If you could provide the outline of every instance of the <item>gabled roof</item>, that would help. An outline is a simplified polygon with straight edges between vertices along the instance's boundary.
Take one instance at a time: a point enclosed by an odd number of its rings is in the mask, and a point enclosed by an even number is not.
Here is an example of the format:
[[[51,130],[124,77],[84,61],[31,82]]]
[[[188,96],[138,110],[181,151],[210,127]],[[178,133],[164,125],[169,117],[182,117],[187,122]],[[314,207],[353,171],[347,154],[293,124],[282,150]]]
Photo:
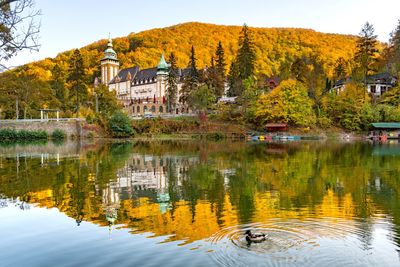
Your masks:
[[[133,80],[137,74],[139,70],[139,67],[137,66],[133,67],[120,70],[116,76],[110,81],[110,84],[118,83],[122,82],[126,82],[127,81],[128,73],[131,75],[130,80]],[[117,76],[119,77],[117,80]]]
[[[383,84],[389,84],[393,85],[397,80],[397,77],[394,76],[387,72],[382,72],[384,73],[378,73],[367,77],[367,84],[372,84],[376,83]],[[350,77],[342,79],[341,79],[337,81],[334,83],[334,87],[341,86],[348,82],[352,81],[352,78]]]
[[[135,78],[135,80],[143,80],[152,79],[157,77],[157,67],[153,67],[155,68],[152,68],[141,70],[138,72]]]

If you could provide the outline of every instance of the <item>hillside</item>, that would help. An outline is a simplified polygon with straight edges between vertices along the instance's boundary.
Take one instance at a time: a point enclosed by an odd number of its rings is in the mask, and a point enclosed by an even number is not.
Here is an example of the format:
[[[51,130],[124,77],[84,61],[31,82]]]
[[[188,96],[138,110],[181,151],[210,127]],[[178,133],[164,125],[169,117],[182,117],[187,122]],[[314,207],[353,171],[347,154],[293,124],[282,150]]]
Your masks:
[[[178,59],[178,66],[183,67],[187,66],[191,45],[195,46],[199,67],[203,67],[210,63],[210,57],[214,54],[218,41],[222,42],[229,65],[237,50],[237,43],[242,26],[223,26],[193,22],[162,28],[149,30],[114,39],[114,48],[118,54],[122,68],[138,65],[144,68],[151,67],[157,64],[160,56],[163,51],[167,54],[174,52]],[[324,67],[327,73],[331,74],[336,59],[340,57],[347,59],[353,56],[356,37],[350,35],[330,34],[322,33],[307,29],[287,28],[250,28],[257,53],[256,72],[268,75],[278,75],[282,64],[290,63],[297,57],[314,53],[324,62]],[[80,49],[84,58],[90,80],[94,77],[99,75],[99,63],[108,40],[104,39],[93,43]],[[73,50],[60,53],[55,59],[47,59],[30,64],[38,75],[46,80],[51,78],[51,71],[56,63],[66,72],[68,66],[67,62]]]

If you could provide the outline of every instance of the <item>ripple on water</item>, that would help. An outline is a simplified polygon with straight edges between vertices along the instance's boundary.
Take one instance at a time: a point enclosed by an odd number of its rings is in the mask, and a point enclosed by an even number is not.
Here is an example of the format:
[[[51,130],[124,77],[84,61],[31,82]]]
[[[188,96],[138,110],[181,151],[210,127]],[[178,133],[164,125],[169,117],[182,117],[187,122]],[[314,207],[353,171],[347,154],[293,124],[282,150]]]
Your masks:
[[[213,235],[209,240],[211,242],[213,252],[209,254],[220,266],[342,266],[369,266],[381,263],[385,258],[385,252],[369,251],[362,247],[360,238],[363,234],[364,228],[358,225],[353,221],[335,219],[335,224],[328,220],[307,219],[309,220],[273,220],[263,223],[258,223],[248,224],[225,228]],[[268,237],[265,242],[249,244],[245,239],[244,232],[250,228],[253,232],[264,232]]]

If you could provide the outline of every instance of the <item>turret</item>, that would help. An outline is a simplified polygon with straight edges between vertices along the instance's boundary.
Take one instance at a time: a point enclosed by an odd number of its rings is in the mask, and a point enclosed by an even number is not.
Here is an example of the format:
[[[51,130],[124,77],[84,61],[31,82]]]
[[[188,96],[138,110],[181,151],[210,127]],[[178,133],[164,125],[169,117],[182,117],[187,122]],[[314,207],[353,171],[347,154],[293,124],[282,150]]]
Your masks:
[[[102,83],[108,85],[113,78],[117,75],[119,68],[119,61],[117,57],[117,53],[114,51],[112,41],[110,36],[109,39],[107,47],[105,51],[104,52],[104,56],[102,60],[101,61],[101,79]]]
[[[163,53],[162,55],[159,62],[157,66],[157,92],[156,96],[161,102],[162,97],[165,96],[166,92],[166,86],[167,78],[169,70],[169,66],[165,60],[164,55]]]

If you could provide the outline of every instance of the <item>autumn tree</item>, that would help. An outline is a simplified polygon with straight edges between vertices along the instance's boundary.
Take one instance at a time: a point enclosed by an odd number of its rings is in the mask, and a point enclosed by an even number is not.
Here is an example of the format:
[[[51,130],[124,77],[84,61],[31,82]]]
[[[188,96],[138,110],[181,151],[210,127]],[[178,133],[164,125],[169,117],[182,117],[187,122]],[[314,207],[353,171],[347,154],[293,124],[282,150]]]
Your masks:
[[[79,50],[75,49],[69,61],[69,70],[67,80],[71,94],[75,96],[75,99],[70,99],[75,102],[76,111],[79,116],[79,110],[81,105],[87,98],[88,94],[86,84],[86,76],[84,64],[83,59]]]
[[[25,50],[35,51],[39,50],[38,37],[40,29],[40,24],[37,20],[40,15],[40,11],[36,9],[34,0],[0,0],[0,67],[5,69],[5,62],[20,51]]]
[[[361,31],[358,37],[357,42],[357,50],[355,56],[355,60],[361,73],[363,77],[364,85],[366,82],[367,76],[371,74],[374,69],[374,65],[376,62],[376,55],[378,51],[377,48],[378,41],[377,40],[377,35],[375,35],[373,25],[368,22],[366,22]]]
[[[398,20],[398,24],[393,32],[392,32],[390,36],[389,45],[386,50],[387,59],[388,63],[393,64],[394,74],[397,75],[400,70],[400,20]]]
[[[300,82],[293,80],[285,80],[269,94],[262,95],[257,103],[256,108],[255,115],[258,121],[263,123],[268,122],[279,122],[288,123],[293,125],[306,126],[311,126],[315,124],[316,118],[312,107],[313,103],[308,96],[307,88]]]
[[[188,66],[188,70],[189,68],[188,74],[184,79],[184,80],[181,91],[179,102],[183,104],[184,105],[188,105],[188,99],[191,93],[192,92],[198,87],[199,79],[199,74],[196,61],[197,61],[195,54],[195,50],[193,46],[192,45],[190,59]]]
[[[168,112],[172,112],[175,110],[176,106],[178,90],[178,84],[177,86],[178,80],[177,79],[178,70],[176,60],[174,53],[171,53],[168,60],[170,65],[168,74],[167,83],[167,90],[166,94],[167,102],[167,106]]]

